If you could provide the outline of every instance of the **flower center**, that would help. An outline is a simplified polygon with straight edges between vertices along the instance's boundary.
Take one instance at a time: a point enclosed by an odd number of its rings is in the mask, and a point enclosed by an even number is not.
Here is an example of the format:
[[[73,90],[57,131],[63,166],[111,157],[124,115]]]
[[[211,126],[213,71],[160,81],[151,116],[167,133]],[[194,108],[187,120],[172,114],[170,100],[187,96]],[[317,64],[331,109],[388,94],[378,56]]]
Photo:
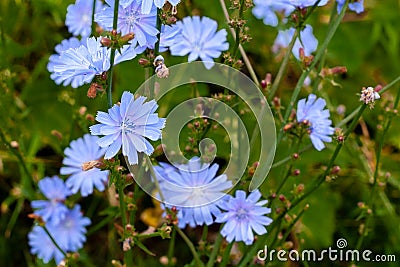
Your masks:
[[[193,44],[193,47],[192,47],[194,51],[199,52],[203,51],[202,50],[202,46],[203,46],[199,41],[195,41]]]
[[[125,133],[132,133],[133,131],[136,127],[135,123],[131,122],[129,118],[125,118],[121,124],[121,130]]]
[[[89,23],[87,22],[91,21],[91,17],[90,19],[89,16],[85,14],[85,16],[84,14],[81,18],[81,21],[84,23]]]
[[[246,220],[248,217],[248,213],[245,209],[241,208],[237,211],[236,216],[238,220]]]
[[[130,27],[134,25],[135,24],[139,23],[140,19],[140,13],[131,9],[125,12],[125,18],[127,23]]]

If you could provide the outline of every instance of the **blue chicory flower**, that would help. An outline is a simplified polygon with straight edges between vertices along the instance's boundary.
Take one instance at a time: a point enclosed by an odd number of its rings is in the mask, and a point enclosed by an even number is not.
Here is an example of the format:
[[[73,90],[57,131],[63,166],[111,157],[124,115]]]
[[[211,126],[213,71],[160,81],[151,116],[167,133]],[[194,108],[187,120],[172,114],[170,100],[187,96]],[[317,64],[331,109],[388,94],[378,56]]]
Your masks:
[[[268,226],[272,221],[266,214],[271,213],[271,208],[263,207],[267,202],[267,200],[259,201],[261,197],[261,193],[257,190],[253,191],[246,199],[246,193],[241,190],[237,190],[235,196],[236,197],[229,196],[220,201],[219,207],[226,212],[223,212],[217,217],[216,222],[225,223],[221,231],[221,235],[225,237],[228,242],[237,241],[235,242],[242,241],[247,245],[251,245],[254,240],[254,236],[253,231],[260,236],[268,232],[264,226]]]
[[[65,23],[68,28],[68,31],[75,36],[81,35],[83,38],[91,36],[92,17],[93,7],[93,0],[77,0],[74,4],[70,4],[67,9],[66,19]],[[103,5],[101,1],[97,0],[96,1],[95,11],[98,12],[101,10]]]
[[[173,24],[171,25],[162,25],[161,30],[160,41],[159,52],[165,52],[171,46],[175,44],[179,44],[182,38],[182,30],[180,26],[182,24]]]
[[[63,41],[60,46],[56,46],[57,50],[60,50],[59,54],[52,55],[47,66],[48,70],[52,73],[50,77],[58,84],[62,83],[65,87],[70,84],[74,88],[90,83],[96,75],[100,75],[104,72],[108,71],[110,67],[110,49],[101,45],[100,40],[94,37],[81,39],[80,45],[77,41],[77,39],[71,39],[67,41]],[[128,60],[133,59],[136,55],[135,47],[127,45],[121,49],[121,53],[117,52],[115,58],[115,64]]]
[[[255,17],[259,19],[263,19],[264,24],[267,25],[274,26],[274,27],[278,25],[278,17],[275,12],[282,12],[287,16],[292,13],[295,9],[296,8],[291,5],[287,4],[274,0],[254,0],[254,6],[252,10],[252,12]]]
[[[307,99],[302,99],[298,101],[297,110],[297,121],[300,123],[306,121],[310,124],[310,138],[314,147],[320,152],[325,146],[323,142],[330,142],[333,140],[330,136],[334,133],[334,129],[335,128],[331,127],[332,121],[328,118],[330,117],[330,113],[328,109],[324,109],[326,105],[326,101],[321,98],[317,98],[315,94],[310,94]]]
[[[132,0],[130,1],[124,1],[119,4],[118,13],[117,31],[123,35],[131,33],[134,33],[135,36],[131,43],[134,47],[138,43],[140,47],[147,47],[152,48],[157,40],[157,35],[159,32],[156,27],[157,9],[153,4],[148,14],[144,14],[141,10],[142,0]],[[114,11],[114,0],[105,0],[108,6],[95,14],[95,21],[101,26],[107,30],[112,30]]]
[[[48,200],[35,200],[31,202],[32,209],[35,209],[34,214],[40,216],[47,223],[53,224],[55,225],[65,218],[68,208],[64,204],[64,202],[71,193],[64,183],[64,181],[57,176],[50,177],[45,177],[39,181],[38,185],[41,192]]]
[[[149,155],[155,150],[146,138],[155,141],[161,138],[161,129],[164,127],[165,119],[159,117],[155,111],[158,107],[156,101],[152,100],[145,103],[146,97],[140,96],[136,100],[131,92],[124,92],[122,96],[120,105],[115,105],[107,111],[109,113],[98,111],[96,119],[100,124],[92,125],[90,129],[92,135],[105,135],[97,141],[100,147],[107,148],[104,159],[110,159],[116,155],[122,146],[122,151],[123,155],[127,156],[129,164],[138,164],[138,152],[143,152]]]
[[[206,68],[211,69],[214,65],[213,59],[219,57],[223,51],[227,50],[229,47],[227,40],[227,33],[225,29],[223,29],[217,32],[218,23],[217,22],[207,17],[201,17],[196,16],[192,17],[186,17],[181,21],[176,22],[182,30],[182,38],[176,43],[170,46],[171,55],[182,56],[189,54],[188,58],[188,62],[191,62],[199,58],[203,61]]]
[[[225,191],[232,187],[232,182],[228,180],[226,174],[216,176],[219,166],[218,164],[211,164],[202,163],[200,158],[194,156],[188,163],[179,165],[177,167],[164,163],[159,166],[154,167],[163,197],[163,201],[168,207],[177,206],[178,227],[183,228],[187,225],[194,227],[197,225],[211,225],[214,221],[213,216],[217,217],[221,212],[216,203],[220,199],[225,195]]]
[[[299,49],[303,47],[305,56],[309,56],[312,52],[316,51],[318,45],[318,41],[313,34],[313,29],[311,25],[306,25],[304,29],[300,33],[300,38],[297,39],[292,50],[293,55],[299,60],[300,58]],[[278,35],[275,40],[272,49],[273,52],[276,53],[283,47],[287,47],[292,39],[295,32],[295,28],[291,28],[284,31],[279,31]]]
[[[60,174],[65,175],[70,175],[66,182],[66,184],[70,189],[72,193],[76,193],[80,190],[81,195],[84,197],[92,193],[94,187],[103,192],[108,179],[109,171],[107,170],[101,170],[97,168],[98,164],[101,164],[101,159],[105,153],[105,149],[100,147],[97,143],[99,137],[86,134],[83,137],[71,142],[69,147],[64,150],[65,157],[63,161],[64,166],[60,170]]]
[[[75,205],[72,209],[68,210],[64,219],[60,221],[60,223],[56,225],[50,224],[46,224],[46,227],[50,234],[54,239],[59,247],[65,252],[75,252],[82,248],[84,243],[86,240],[85,233],[86,235],[86,226],[90,225],[90,219],[82,216],[79,205]],[[44,263],[47,263],[53,259],[54,259],[58,265],[65,257],[62,253],[56,246],[45,231],[42,226],[34,226],[32,230],[28,235],[28,242],[31,247],[31,253],[38,256],[38,258],[42,259]]]
[[[363,12],[364,10],[364,0],[354,0],[354,1],[349,3],[348,6],[349,9],[356,12],[358,14]],[[340,13],[346,1],[347,0],[336,0],[337,4],[337,12]]]

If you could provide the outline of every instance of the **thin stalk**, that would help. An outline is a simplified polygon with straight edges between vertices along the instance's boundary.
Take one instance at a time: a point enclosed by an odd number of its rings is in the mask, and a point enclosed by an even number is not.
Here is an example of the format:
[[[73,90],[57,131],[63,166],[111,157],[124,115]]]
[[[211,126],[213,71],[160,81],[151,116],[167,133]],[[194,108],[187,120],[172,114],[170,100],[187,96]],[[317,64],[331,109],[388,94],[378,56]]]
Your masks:
[[[157,54],[159,53],[160,38],[161,32],[161,27],[162,25],[160,16],[161,12],[161,9],[157,8],[157,12],[156,25],[157,30],[158,28],[159,33],[157,35],[157,40],[155,44],[155,46],[154,53]]]
[[[318,189],[325,179],[333,165],[333,164],[341,149],[344,143],[339,143],[336,148],[332,156],[324,173],[320,175],[315,184],[311,189],[306,192],[300,197],[291,203],[290,207],[286,213],[290,211],[294,209],[297,205],[317,189]],[[243,267],[252,259],[260,245],[265,243],[267,236],[268,235],[264,235],[259,238],[252,247],[249,252],[241,262],[239,267]],[[359,111],[355,117],[356,117],[352,122],[350,126],[347,130],[344,137],[346,139],[355,127],[364,110],[365,110],[368,105],[364,104]],[[276,218],[269,228],[270,232],[275,226],[277,221],[281,220],[285,214],[283,213]]]
[[[239,50],[242,56],[244,62],[249,72],[250,76],[255,84],[259,87],[260,87],[260,83],[259,82],[256,74],[248,57],[245,51],[242,46],[242,45],[239,44]],[[227,24],[230,20],[228,11],[226,6],[224,0],[220,0],[220,4],[222,8]],[[234,29],[230,28],[229,29],[235,41],[237,37],[235,32]]]
[[[203,228],[202,236],[201,240],[204,242],[208,241],[207,240],[208,230],[208,225],[204,225]]]
[[[326,169],[323,174],[319,176],[314,185],[311,189],[306,192],[300,197],[293,202],[290,209],[292,209],[309,195],[315,191],[325,180],[330,171],[333,166],[334,162],[340,151],[343,146],[343,142],[342,142],[337,145],[335,150],[328,164]],[[366,108],[367,106],[368,105],[364,104],[359,111],[344,135],[344,140],[346,140],[357,124],[359,119]]]
[[[96,8],[96,4],[97,0],[93,0],[92,14],[91,19],[91,36],[94,36],[96,32],[96,27],[94,19],[95,15]]]
[[[172,260],[173,258],[175,245],[176,237],[176,231],[172,231],[171,236],[171,238],[169,244],[168,255],[167,253],[168,261],[168,266],[173,266]]]
[[[0,130],[0,136],[1,140],[5,145],[10,152],[16,156],[22,168],[27,176],[33,181],[33,178],[24,160],[22,155],[18,149],[19,148],[15,148],[11,147],[10,142],[8,142],[1,128]]]
[[[295,225],[301,217],[303,214],[307,209],[308,203],[295,218],[291,223],[287,229],[286,229],[285,233],[282,238],[281,241],[285,241],[291,232],[291,231]],[[273,248],[275,245],[274,241],[269,247]],[[275,241],[277,240],[276,238]]]
[[[5,144],[6,148],[18,159],[19,164],[23,170],[25,172],[26,176],[22,176],[24,188],[23,188],[29,199],[31,199],[33,194],[33,187],[32,183],[34,180],[32,175],[29,170],[27,165],[19,149],[17,148],[13,148],[10,144],[10,143],[7,139],[1,128],[0,131],[0,136],[1,142]],[[25,179],[23,178],[26,177]]]
[[[271,166],[271,169],[274,168],[278,167],[291,160],[292,160],[292,155],[290,155],[285,158],[277,162]],[[312,149],[312,145],[311,144],[305,147],[301,150],[300,150],[298,154],[300,155],[304,152],[310,149],[311,147]]]
[[[195,248],[193,244],[190,240],[185,234],[179,227],[175,225],[174,228],[182,238],[185,242],[189,248],[193,256],[196,263],[196,266],[199,267],[203,266],[203,264],[200,259],[199,255],[197,253]]]
[[[285,126],[291,113],[294,105],[306,78],[312,70],[320,60],[323,55],[341,22],[345,14],[347,8],[348,2],[347,0],[344,6],[336,19],[332,20],[332,25],[325,39],[317,53],[311,65],[308,69],[304,70],[297,83],[292,95],[291,99],[284,116],[283,126]],[[277,144],[279,144],[283,137],[283,127],[282,127],[279,132],[277,140]]]
[[[113,104],[112,95],[112,84],[113,68],[115,57],[116,48],[111,48],[110,59],[110,65],[108,81],[107,97],[108,103],[108,107],[111,108]],[[114,5],[113,24],[113,29],[116,30],[117,30],[118,17],[119,1],[120,0],[114,0]]]
[[[271,89],[269,95],[269,100],[270,102],[273,98],[277,90],[285,72],[287,68],[290,57],[292,53],[292,50],[299,35],[300,29],[296,28],[295,32],[288,46],[287,51],[281,64],[276,77],[271,87]]]
[[[214,266],[215,260],[217,256],[219,250],[223,239],[222,235],[219,232],[217,236],[217,237],[214,243],[213,249],[210,256],[207,264],[206,267],[210,267]]]
[[[122,225],[124,232],[123,238],[125,238],[125,228],[127,224],[127,216],[125,202],[124,197],[125,197],[123,189],[124,191],[125,184],[122,182],[118,182],[117,188],[118,192],[120,208]],[[129,250],[124,253],[124,262],[126,267],[130,267],[134,265],[132,261],[133,259],[132,250]],[[122,179],[121,175],[118,179]]]
[[[229,260],[230,253],[233,246],[234,242],[230,242],[226,248],[225,249],[222,260],[221,265],[220,263],[219,267],[225,267],[227,264]]]
[[[238,48],[240,44],[240,38],[235,38],[235,44],[232,51],[232,55],[235,59],[237,54]],[[244,0],[242,0],[240,1],[239,14],[239,20],[241,20],[243,15],[244,7]],[[235,32],[235,36],[238,37],[240,36],[240,27],[237,26]]]
[[[290,176],[292,171],[293,165],[294,165],[292,160],[291,162],[287,164],[286,168],[286,172],[284,176],[283,175],[284,179],[281,182],[276,191],[275,194],[278,195]],[[294,144],[292,144],[289,155],[293,155],[293,153],[297,153],[299,150],[300,145],[303,137],[304,135],[304,131],[298,138],[296,141],[298,141]],[[270,203],[269,202],[269,206],[271,206],[275,199],[272,199]],[[281,173],[284,173],[285,170],[281,170],[284,171]]]
[[[44,224],[42,227],[48,236],[56,247],[64,256],[65,257],[67,257],[67,253],[60,247],[54,238],[48,230],[46,226]]]
[[[374,205],[374,204],[377,181],[379,174],[379,166],[381,157],[381,153],[383,148],[385,138],[388,131],[391,125],[391,124],[393,116],[392,114],[391,116],[389,116],[385,127],[384,128],[379,144],[378,148],[376,152],[376,164],[373,180],[374,178],[373,183],[369,200],[370,200],[370,204],[369,205],[372,210]],[[360,249],[362,245],[365,235],[366,234],[362,233],[359,238],[357,242],[356,249]],[[396,109],[398,105],[400,98],[400,87],[399,90],[397,94],[395,99],[393,108]],[[365,222],[365,229],[367,230],[370,224],[372,216],[368,215]]]

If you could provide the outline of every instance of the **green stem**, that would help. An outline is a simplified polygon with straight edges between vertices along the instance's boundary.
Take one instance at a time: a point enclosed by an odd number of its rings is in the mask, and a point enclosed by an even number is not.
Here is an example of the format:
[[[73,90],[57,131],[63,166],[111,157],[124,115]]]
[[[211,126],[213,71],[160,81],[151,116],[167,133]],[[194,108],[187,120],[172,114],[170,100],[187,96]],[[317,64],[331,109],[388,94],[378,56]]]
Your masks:
[[[170,242],[169,243],[168,256],[168,266],[173,266],[173,262],[172,261],[174,253],[175,244],[176,238],[176,231],[172,231],[171,236]]]
[[[304,70],[298,81],[294,90],[289,104],[286,111],[282,125],[285,126],[291,113],[294,105],[306,78],[319,61],[323,55],[341,22],[345,14],[347,8],[348,2],[347,0],[344,6],[336,19],[332,21],[332,25],[325,39],[312,62],[311,66],[306,70]],[[279,132],[277,140],[277,145],[281,142],[284,132],[282,127]]]
[[[219,232],[214,243],[213,249],[210,256],[207,264],[206,267],[210,267],[214,266],[215,260],[218,254],[218,252],[220,248],[223,238],[221,234]]]
[[[96,4],[97,0],[93,0],[92,14],[91,19],[91,36],[94,36],[96,33],[96,27],[94,19],[95,15],[96,8]]]
[[[125,238],[125,228],[127,224],[127,216],[125,202],[124,196],[125,197],[124,193],[125,183],[121,181],[118,181],[116,186],[117,186],[120,208],[121,216],[122,226],[124,230],[123,238]],[[129,250],[124,253],[124,262],[127,267],[129,267],[133,266],[132,257],[132,250]],[[122,179],[121,175],[118,179]]]
[[[260,87],[260,83],[259,82],[256,74],[248,57],[245,51],[242,46],[242,45],[239,44],[239,50],[242,56],[244,62],[249,72],[250,76],[255,84],[259,87]],[[226,6],[224,0],[220,0],[220,4],[222,8],[225,18],[225,19],[228,24],[230,20],[228,11]],[[229,29],[235,41],[237,37],[235,31],[231,28],[229,26]]]
[[[237,26],[236,25],[235,34],[236,38],[234,48],[233,46],[232,54],[233,58],[236,58],[236,56],[240,43],[240,34],[241,28]],[[238,19],[241,20],[243,15],[244,7],[244,0],[242,0],[240,1],[239,14]]]
[[[334,162],[340,151],[344,143],[339,143],[336,148],[330,160],[326,169],[322,175],[320,175],[315,184],[312,188],[303,194],[303,195],[292,202],[290,207],[286,213],[292,210],[307,197],[317,189],[322,184],[332,167]],[[260,245],[265,244],[266,239],[268,235],[264,235],[259,238],[252,247],[239,266],[242,267],[244,266],[252,259]],[[352,122],[350,126],[347,130],[344,137],[346,139],[353,130],[357,124],[360,117],[368,105],[364,104],[359,111]],[[276,222],[283,218],[284,214],[283,212],[280,216],[278,216],[270,226],[269,230],[272,231],[276,224]]]
[[[308,206],[307,204],[295,218],[287,228],[285,231],[285,233],[280,241],[285,241],[291,232],[293,228],[298,221],[306,210],[307,210]],[[275,247],[275,242],[274,242],[268,247],[272,248]],[[275,241],[277,240],[276,238]]]
[[[204,225],[203,228],[202,236],[201,240],[204,242],[208,241],[207,240],[208,230],[208,225]]]
[[[185,242],[189,248],[194,258],[197,267],[202,267],[203,265],[203,264],[200,259],[199,255],[197,253],[195,248],[193,244],[190,240],[185,234],[179,227],[175,225],[174,228],[182,238]]]
[[[60,247],[54,238],[48,230],[46,226],[43,225],[42,227],[48,236],[56,247],[64,256],[65,257],[67,257],[67,253]]]
[[[221,264],[218,266],[222,267],[225,267],[227,264],[229,260],[231,250],[234,244],[234,242],[230,242],[226,248],[225,249],[222,260]]]
[[[285,158],[275,163],[271,166],[271,169],[278,167],[283,164],[293,159],[292,155],[290,155]],[[305,147],[301,150],[300,150],[298,154],[300,155],[304,152],[312,148],[313,147],[311,144]]]
[[[292,50],[299,35],[300,29],[301,28],[296,28],[296,30],[291,40],[287,49],[287,51],[278,71],[277,75],[271,87],[271,90],[269,94],[269,100],[270,102],[273,98],[278,88],[282,78],[287,68],[290,57],[292,53]]]
[[[108,102],[108,107],[111,108],[113,104],[112,95],[112,81],[113,71],[115,56],[116,49],[115,48],[111,48],[110,59],[110,67],[108,75],[109,75],[108,80],[107,98]],[[118,17],[119,1],[120,0],[114,0],[114,7],[113,26],[113,30],[117,30]]]
[[[343,142],[342,142],[337,145],[335,150],[328,164],[326,169],[323,174],[319,176],[319,177],[314,184],[314,186],[300,197],[293,202],[290,208],[290,210],[294,208],[296,206],[309,195],[319,188],[320,185],[325,181],[326,177],[329,173],[340,151],[343,146]],[[366,108],[367,106],[365,103],[358,112],[355,119],[354,119],[344,135],[344,141],[346,140],[357,124],[359,119]]]
[[[157,40],[155,44],[155,46],[154,53],[157,54],[159,53],[160,38],[161,32],[161,28],[162,24],[160,16],[161,14],[161,9],[157,8],[157,12],[156,27],[158,29],[159,33],[157,35]]]
[[[370,196],[369,201],[370,202],[368,206],[372,209],[373,209],[374,204],[377,181],[379,174],[379,166],[381,157],[381,153],[383,148],[385,138],[388,131],[391,125],[393,117],[393,113],[388,118],[381,137],[380,140],[378,148],[376,152],[376,165],[373,179],[373,183]],[[358,251],[361,247],[365,236],[366,236],[363,232],[359,238],[357,242],[356,248]],[[395,100],[393,108],[394,109],[396,109],[398,105],[400,98],[400,87]],[[365,222],[365,231],[368,231],[368,228],[370,224],[372,216],[368,215]]]
[[[27,165],[19,149],[17,148],[13,148],[10,144],[10,143],[5,136],[2,129],[0,129],[0,138],[1,140],[9,151],[18,159],[19,163],[26,175],[27,180],[23,178],[24,176],[21,178],[25,180],[24,181],[23,184],[25,193],[27,193],[27,197],[32,200],[33,190],[34,192],[32,183],[34,180],[32,175],[29,170]]]

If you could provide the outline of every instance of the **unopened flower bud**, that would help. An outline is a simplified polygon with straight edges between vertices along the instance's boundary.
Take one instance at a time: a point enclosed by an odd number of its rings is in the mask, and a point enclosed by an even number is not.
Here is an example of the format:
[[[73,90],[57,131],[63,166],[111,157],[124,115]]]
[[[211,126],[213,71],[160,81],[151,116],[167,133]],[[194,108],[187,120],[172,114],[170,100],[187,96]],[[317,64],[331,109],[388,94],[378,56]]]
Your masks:
[[[79,111],[78,111],[81,116],[82,116],[86,113],[87,109],[87,107],[83,106],[79,108]]]
[[[296,187],[295,192],[297,194],[299,194],[303,192],[305,188],[304,184],[300,184]]]
[[[126,231],[130,231],[129,232],[133,230],[133,226],[132,225],[128,223],[125,227]]]
[[[281,106],[281,102],[279,97],[274,97],[273,100],[273,104],[276,109],[279,109]]]
[[[94,122],[95,121],[95,117],[91,114],[87,114],[85,117],[85,119],[91,122]]]
[[[52,130],[51,133],[51,134],[57,138],[57,139],[61,141],[63,136],[62,137],[62,133],[56,130]]]
[[[102,37],[100,41],[101,45],[105,47],[111,47],[111,46],[113,42],[112,40],[107,37]]]
[[[134,39],[134,33],[129,33],[125,35],[120,38],[120,41],[124,42],[125,44],[125,42],[129,42],[129,41]]]
[[[283,129],[285,132],[291,129],[292,128],[292,124],[290,123],[288,124],[286,124]]]
[[[263,79],[263,81],[262,79],[260,84],[263,90],[264,89],[267,87],[267,83],[266,80]]]
[[[331,171],[331,174],[338,174],[340,171],[340,167],[336,165],[336,166],[333,167]]]
[[[138,62],[141,66],[145,66],[149,65],[150,61],[149,60],[144,58],[140,58],[138,61]]]
[[[301,172],[299,169],[295,169],[293,172],[293,176],[299,176]]]
[[[11,141],[10,144],[10,146],[15,149],[18,149],[19,147],[19,143],[18,142],[14,140],[15,141]]]

